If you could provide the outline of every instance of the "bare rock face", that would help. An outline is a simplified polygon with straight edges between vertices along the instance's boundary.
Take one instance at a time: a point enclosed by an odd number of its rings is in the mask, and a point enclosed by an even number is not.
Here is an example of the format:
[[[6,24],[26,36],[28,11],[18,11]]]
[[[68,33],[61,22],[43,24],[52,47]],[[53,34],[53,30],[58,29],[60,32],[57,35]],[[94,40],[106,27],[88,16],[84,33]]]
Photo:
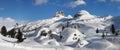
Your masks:
[[[56,17],[63,17],[64,16],[64,12],[63,11],[60,11],[56,12],[55,18]]]

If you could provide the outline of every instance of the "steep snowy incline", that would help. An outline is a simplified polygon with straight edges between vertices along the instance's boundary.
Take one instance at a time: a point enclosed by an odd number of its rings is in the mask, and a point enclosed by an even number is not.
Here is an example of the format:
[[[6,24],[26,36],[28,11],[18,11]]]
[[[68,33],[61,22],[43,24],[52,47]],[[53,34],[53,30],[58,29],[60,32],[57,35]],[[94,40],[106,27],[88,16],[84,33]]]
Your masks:
[[[61,19],[65,17],[54,17],[54,18],[43,20],[41,20],[34,22],[29,23],[24,26],[24,28],[21,28],[25,31],[27,31],[36,29],[42,27],[48,27],[56,21],[60,20]]]

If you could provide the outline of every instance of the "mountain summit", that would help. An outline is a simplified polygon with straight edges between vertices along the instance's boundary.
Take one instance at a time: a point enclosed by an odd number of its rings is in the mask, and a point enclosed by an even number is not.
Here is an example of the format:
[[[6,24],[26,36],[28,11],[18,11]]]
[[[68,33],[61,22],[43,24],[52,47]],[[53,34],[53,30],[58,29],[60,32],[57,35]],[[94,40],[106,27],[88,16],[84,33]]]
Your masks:
[[[90,13],[85,10],[83,10],[79,11],[77,14],[76,13],[74,17],[76,18],[85,19],[89,19],[94,18],[94,16],[90,14]]]
[[[55,17],[64,17],[64,12],[62,11],[57,11],[55,15]]]

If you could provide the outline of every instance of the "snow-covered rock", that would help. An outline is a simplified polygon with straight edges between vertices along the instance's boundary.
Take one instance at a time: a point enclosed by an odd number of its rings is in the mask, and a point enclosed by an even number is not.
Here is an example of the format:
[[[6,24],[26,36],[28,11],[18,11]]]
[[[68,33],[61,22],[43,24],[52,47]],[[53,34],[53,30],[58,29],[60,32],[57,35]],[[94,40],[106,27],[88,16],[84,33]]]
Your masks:
[[[64,17],[64,12],[60,11],[59,11],[57,13],[56,11],[55,17],[57,18]]]
[[[37,33],[36,38],[39,38],[41,36],[41,32],[44,31],[47,33],[48,33],[49,29],[47,28],[44,28],[40,29]]]
[[[75,18],[86,19],[91,19],[96,17],[90,14],[90,13],[85,10],[82,10],[78,12],[75,16]]]
[[[65,42],[74,42],[78,40],[79,39],[84,39],[85,35],[82,34],[79,30],[72,28],[65,28],[61,34],[62,36],[62,41]]]
[[[71,19],[74,18],[70,15],[68,15],[67,18]]]

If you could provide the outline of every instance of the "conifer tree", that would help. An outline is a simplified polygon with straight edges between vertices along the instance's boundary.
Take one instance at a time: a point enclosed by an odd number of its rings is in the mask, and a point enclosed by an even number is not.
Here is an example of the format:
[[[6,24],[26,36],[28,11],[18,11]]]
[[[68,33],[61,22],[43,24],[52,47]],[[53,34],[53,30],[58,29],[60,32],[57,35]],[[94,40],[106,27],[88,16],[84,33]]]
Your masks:
[[[16,33],[15,29],[14,28],[12,29],[9,31],[8,30],[8,35],[12,38],[14,38]]]
[[[118,32],[117,33],[116,31],[115,36],[118,36]]]
[[[63,37],[60,32],[60,39],[61,41]]]
[[[118,36],[119,30],[115,33],[115,36]]]
[[[16,37],[18,39],[17,42],[23,42],[24,39],[22,38],[23,36],[23,34],[20,30],[19,28],[18,33]]]
[[[77,29],[77,26],[75,24],[74,28]]]
[[[68,27],[69,22],[67,20],[67,26],[65,27]]]
[[[102,38],[105,38],[105,35],[103,31]]]
[[[110,32],[111,31],[114,35],[115,33],[115,28],[113,23],[111,26]]]
[[[65,28],[64,25],[63,27],[62,25],[62,32]]]
[[[84,32],[81,34],[86,34]]]
[[[1,34],[4,36],[8,35],[7,34],[7,30],[5,26],[4,25],[1,29]]]
[[[99,33],[98,27],[96,30],[96,33]]]

